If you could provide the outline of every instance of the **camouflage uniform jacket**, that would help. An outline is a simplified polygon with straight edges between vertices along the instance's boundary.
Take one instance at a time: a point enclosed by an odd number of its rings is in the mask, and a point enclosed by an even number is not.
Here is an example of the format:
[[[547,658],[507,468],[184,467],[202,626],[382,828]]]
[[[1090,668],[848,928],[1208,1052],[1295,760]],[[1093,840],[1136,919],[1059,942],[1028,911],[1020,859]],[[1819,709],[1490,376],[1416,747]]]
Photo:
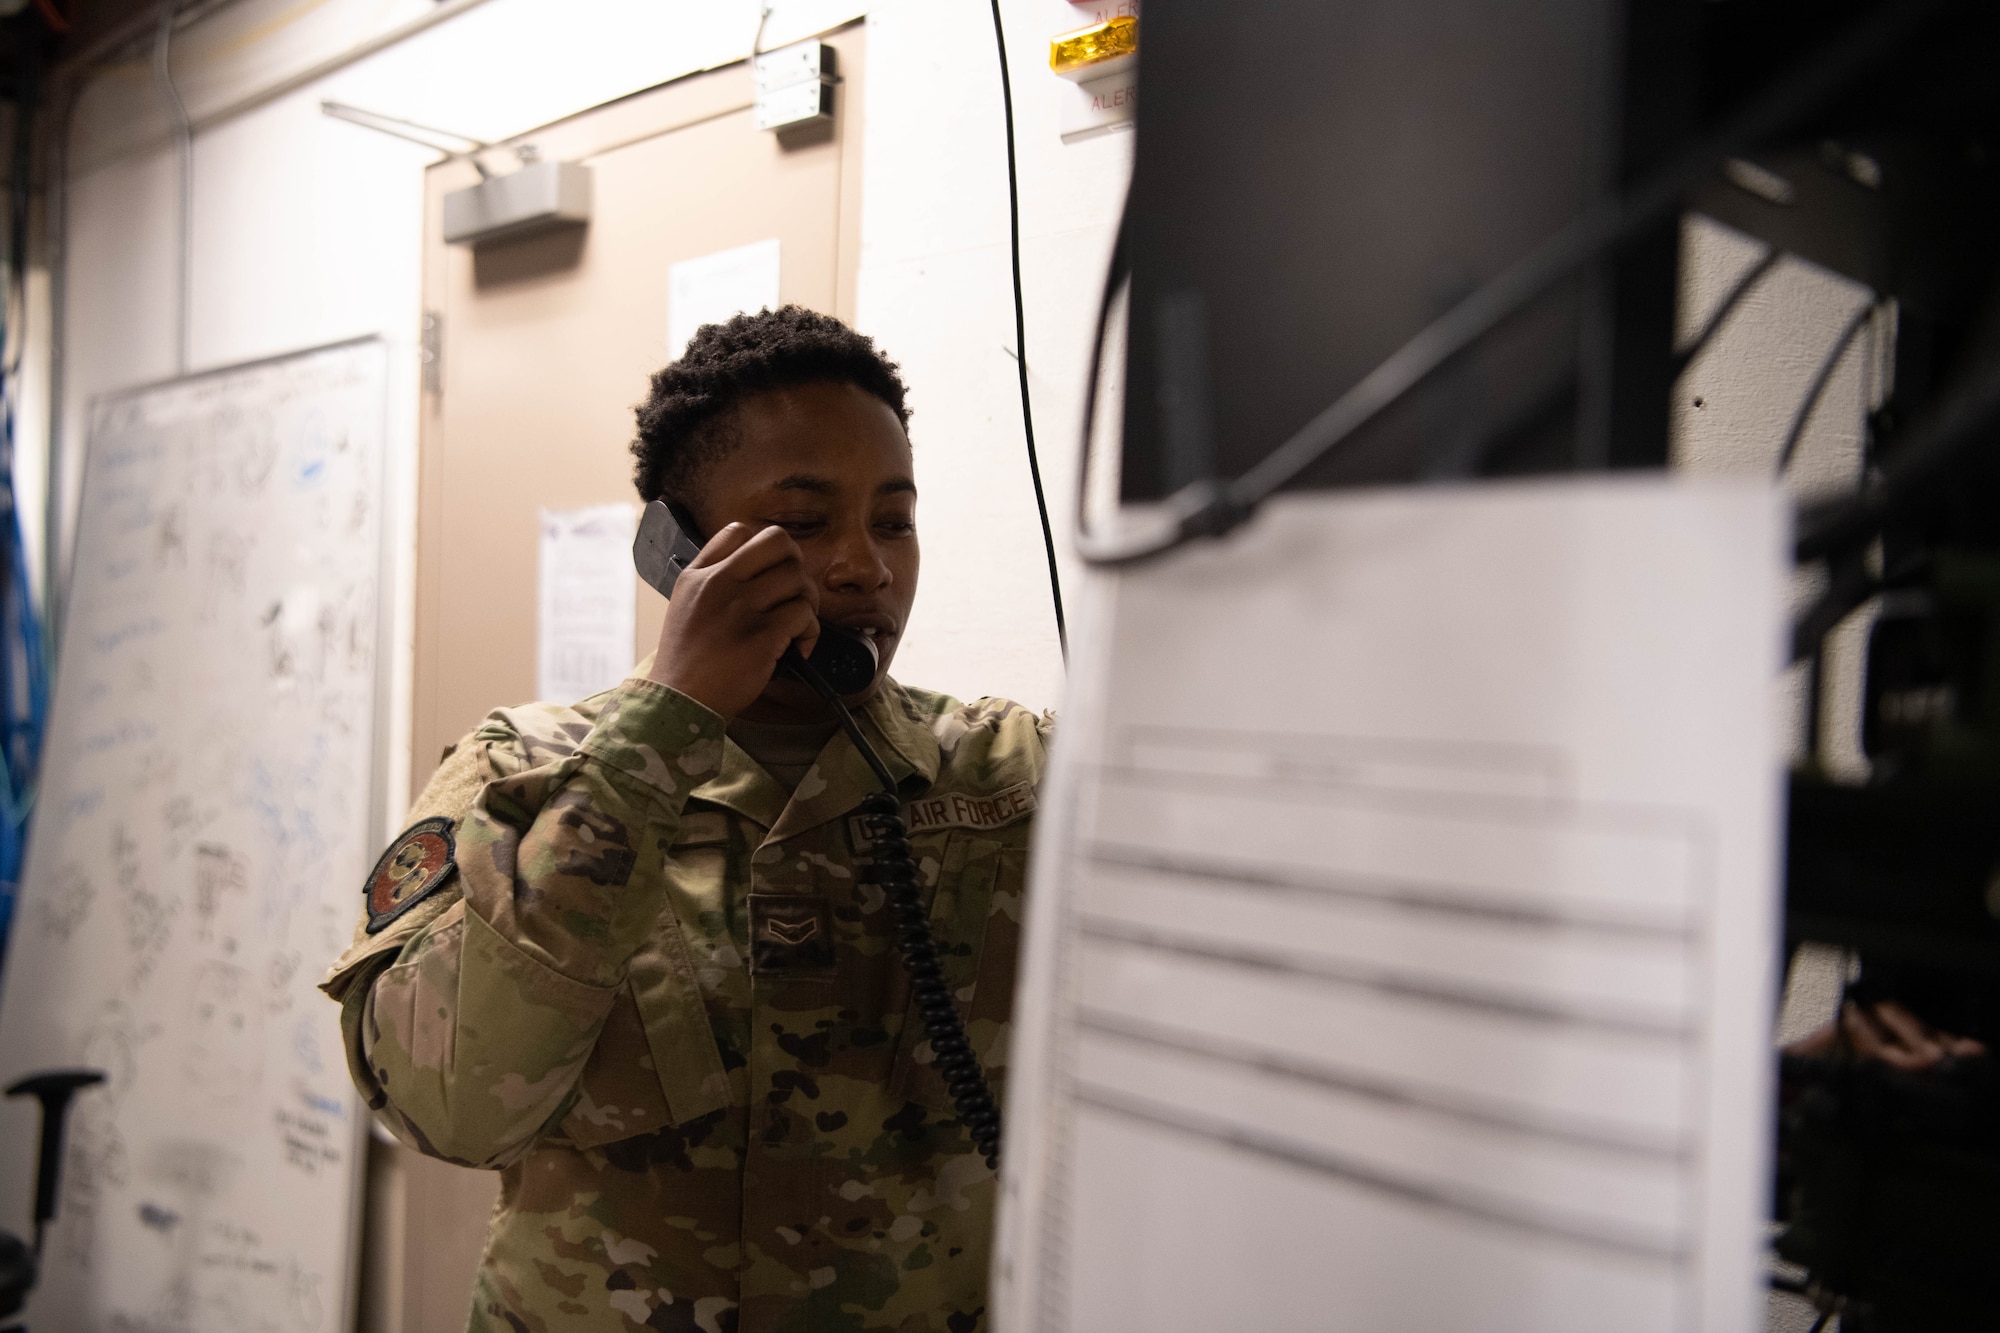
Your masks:
[[[853,812],[876,784],[849,739],[837,732],[791,797],[725,736],[721,718],[677,692],[636,678],[573,708],[542,704],[500,711],[450,752],[412,814],[454,835],[456,873],[371,934],[366,924],[323,986],[341,1005],[352,1076],[378,1116],[402,1141],[443,1160],[503,1171],[503,1187],[473,1295],[472,1330],[648,1329],[748,1333],[837,1330],[964,1333],[984,1326],[995,1181],[957,1121],[916,1021],[878,887],[858,882],[866,851]],[[972,1043],[1001,1093],[1031,819],[1050,723],[1005,700],[960,701],[887,683],[861,719],[899,781],[937,938]]]

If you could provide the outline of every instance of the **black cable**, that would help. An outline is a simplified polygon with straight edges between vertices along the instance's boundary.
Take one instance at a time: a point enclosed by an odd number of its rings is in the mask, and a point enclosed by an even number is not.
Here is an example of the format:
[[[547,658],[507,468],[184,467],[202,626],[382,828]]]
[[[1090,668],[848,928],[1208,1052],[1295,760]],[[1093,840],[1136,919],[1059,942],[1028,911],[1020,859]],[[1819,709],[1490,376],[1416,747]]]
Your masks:
[[[1629,194],[1600,199],[1537,250],[1499,274],[1399,347],[1324,411],[1235,480],[1197,482],[1165,498],[1157,530],[1130,541],[1104,541],[1080,526],[1077,545],[1086,562],[1103,565],[1128,564],[1157,557],[1197,537],[1223,534],[1247,519],[1263,500],[1317,462],[1436,371],[1582,269],[1650,228],[1720,163],[1782,132],[1892,53],[1953,0],[1882,4],[1757,98],[1716,132],[1647,178]],[[1096,385],[1087,385],[1086,412],[1093,411]]]
[[[1129,275],[1129,249],[1128,238],[1131,216],[1131,195],[1129,187],[1121,208],[1095,323],[1082,410],[1083,416],[1079,440],[1079,476],[1076,495],[1076,530],[1080,536],[1088,532],[1088,506],[1091,489],[1091,470],[1097,394],[1102,374],[1104,345],[1112,309]]]
[[[1001,1115],[984,1073],[973,1051],[939,965],[937,944],[927,919],[898,798],[892,788],[863,799],[863,822],[869,834],[872,864],[862,872],[861,881],[881,887],[899,930],[897,942],[927,1038],[959,1117],[989,1168],[998,1169]]]
[[[881,887],[897,929],[896,941],[924,1030],[960,1120],[990,1169],[998,1169],[1001,1115],[987,1079],[972,1048],[940,967],[938,944],[928,922],[894,777],[831,685],[808,662],[789,650],[784,665],[807,683],[829,707],[884,789],[862,801],[862,822],[869,835],[871,864],[861,872],[860,881]]]
[[[1822,1312],[1811,1327],[1808,1333],[1822,1333],[1827,1327],[1832,1317],[1833,1312],[1829,1310]]]
[[[1931,492],[1948,476],[1964,454],[1989,443],[1991,430],[2000,425],[2000,352],[1993,352],[1958,378],[1936,407],[1897,439],[1893,457],[1882,467],[1877,483],[1858,494],[1808,509],[1801,514],[1793,553],[1801,564],[1868,542],[1892,518]]]
[[[1738,306],[1771,270],[1784,255],[1782,250],[1774,246],[1766,249],[1760,258],[1746,268],[1694,337],[1674,353],[1673,378],[1678,380],[1695,358],[1705,349]]]
[[[1834,373],[1854,339],[1869,320],[1874,308],[1873,301],[1863,304],[1851,317],[1820,363],[1805,395],[1795,413],[1777,460],[1775,471],[1780,477],[1788,469],[1807,426]]]
[[[1045,547],[1059,647],[1067,661],[1066,626],[1056,552],[1036,446],[1026,353],[1025,322],[1021,258],[1018,177],[1011,83],[1000,0],[991,0],[1003,96],[1009,201],[1010,248],[1016,339],[1016,359],[1028,461]]]
[[[1813,601],[1794,621],[1790,660],[1795,663],[1819,653],[1821,642],[1850,614],[1883,590],[1882,583],[1869,570],[1860,550],[1850,548],[1839,553],[1838,557],[1829,561],[1827,585]]]

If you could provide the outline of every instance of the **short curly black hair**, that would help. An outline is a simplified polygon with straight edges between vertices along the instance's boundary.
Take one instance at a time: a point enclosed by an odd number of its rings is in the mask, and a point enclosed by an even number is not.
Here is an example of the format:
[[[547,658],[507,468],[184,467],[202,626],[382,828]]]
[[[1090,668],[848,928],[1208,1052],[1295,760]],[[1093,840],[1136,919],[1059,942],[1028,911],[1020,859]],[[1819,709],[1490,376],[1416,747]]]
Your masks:
[[[734,406],[749,395],[816,382],[849,383],[881,399],[907,429],[906,387],[895,364],[882,355],[872,340],[831,317],[793,304],[699,327],[680,358],[652,375],[649,398],[636,408],[637,436],[630,446],[636,461],[634,481],[642,500],[668,497],[684,501],[699,469],[733,447],[732,419]]]

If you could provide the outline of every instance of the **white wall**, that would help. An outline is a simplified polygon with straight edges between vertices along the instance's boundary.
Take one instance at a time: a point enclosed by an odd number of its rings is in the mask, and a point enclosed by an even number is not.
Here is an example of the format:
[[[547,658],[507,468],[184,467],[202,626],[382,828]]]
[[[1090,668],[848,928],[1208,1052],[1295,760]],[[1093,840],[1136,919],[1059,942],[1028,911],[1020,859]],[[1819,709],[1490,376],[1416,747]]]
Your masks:
[[[1672,416],[1675,463],[1684,470],[1703,475],[1771,476],[1791,422],[1823,360],[1854,312],[1872,301],[1868,288],[1801,260],[1786,256],[1750,291],[1677,387]],[[1893,329],[1887,319],[1857,337],[1841,356],[1784,476],[1795,496],[1818,500],[1852,489],[1860,475],[1865,416],[1887,393],[1893,358]],[[1858,781],[1869,772],[1859,733],[1866,639],[1875,614],[1872,602],[1848,618],[1828,640],[1822,706],[1822,758],[1830,774]],[[1763,252],[1763,244],[1706,219],[1694,218],[1683,229],[1682,336],[1691,335]],[[1806,676],[1796,667],[1786,675],[1781,716],[1786,754],[1802,755],[1805,736]],[[1823,586],[1815,571],[1800,571],[1793,579],[1793,610],[1802,611]]]
[[[259,79],[295,74],[408,17],[409,6],[246,0],[177,38],[176,77],[196,126],[190,360],[194,371],[373,332],[391,340],[397,374],[390,405],[401,543],[409,550],[418,397],[415,352],[420,303],[422,169],[436,154],[319,114],[325,97],[495,141],[674,76],[742,57],[757,26],[755,0],[485,0],[339,71],[239,115],[227,109],[260,93]],[[1044,708],[1059,702],[1061,679],[1041,541],[1029,490],[1014,374],[1003,130],[990,9],[979,0],[884,0],[871,14],[859,322],[901,360],[912,383],[927,562],[924,589],[899,676],[964,695],[1007,694]],[[175,169],[161,113],[142,65],[107,69],[78,106],[70,209],[64,438],[71,513],[90,397],[174,374]],[[1067,0],[1006,0],[1020,136],[1030,355],[1045,471],[1059,527],[1067,513],[1082,349],[1129,161],[1129,133],[1065,147],[1056,130],[1058,82],[1047,70],[1047,38],[1080,20]],[[852,0],[786,0],[767,23],[767,45],[827,27],[864,7]],[[399,594],[395,735],[406,746],[411,593],[406,572]],[[406,793],[388,794],[393,820]],[[243,53],[263,41],[263,63]]]
[[[292,97],[198,137],[195,142],[189,369],[198,370],[362,335],[382,334],[392,343],[390,453],[400,540],[407,545],[417,402],[413,369],[419,248],[408,219],[421,209],[421,174],[427,151],[326,119],[305,97]],[[63,469],[73,516],[89,403],[95,395],[175,374],[177,172],[170,152],[131,154],[72,181],[68,241],[68,342]],[[407,695],[407,632],[393,644],[400,694]],[[406,574],[396,592],[399,624],[409,622],[410,585]],[[394,734],[407,734],[407,706],[398,706]],[[408,764],[391,760],[388,773],[406,772]]]
[[[1060,703],[1062,672],[1021,430],[1007,242],[1007,186],[997,58],[989,6],[976,0],[888,0],[872,8],[859,322],[901,363],[911,384],[925,557],[924,590],[897,668],[900,678],[968,697],[997,693],[1043,708]],[[1064,585],[1074,591],[1081,575],[1068,549],[1081,393],[1089,337],[1129,169],[1132,135],[1122,130],[1065,146],[1058,133],[1059,95],[1070,90],[1048,68],[1048,38],[1085,21],[1067,0],[1009,0],[1003,5],[1013,76],[1019,153],[1028,357],[1043,475],[1062,554]]]

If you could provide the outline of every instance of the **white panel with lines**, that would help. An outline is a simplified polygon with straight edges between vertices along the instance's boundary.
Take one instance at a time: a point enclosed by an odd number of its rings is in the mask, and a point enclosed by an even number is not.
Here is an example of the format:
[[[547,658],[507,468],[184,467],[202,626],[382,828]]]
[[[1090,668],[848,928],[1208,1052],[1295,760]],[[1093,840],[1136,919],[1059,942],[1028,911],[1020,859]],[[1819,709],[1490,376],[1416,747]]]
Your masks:
[[[1096,582],[1085,614],[1038,868],[1010,1099],[999,1309],[1003,1333],[1203,1329],[1749,1330],[1757,1321],[1779,771],[1769,714],[1779,660],[1784,511],[1767,487],[1604,479],[1442,491],[1361,493],[1283,500],[1239,538]]]

